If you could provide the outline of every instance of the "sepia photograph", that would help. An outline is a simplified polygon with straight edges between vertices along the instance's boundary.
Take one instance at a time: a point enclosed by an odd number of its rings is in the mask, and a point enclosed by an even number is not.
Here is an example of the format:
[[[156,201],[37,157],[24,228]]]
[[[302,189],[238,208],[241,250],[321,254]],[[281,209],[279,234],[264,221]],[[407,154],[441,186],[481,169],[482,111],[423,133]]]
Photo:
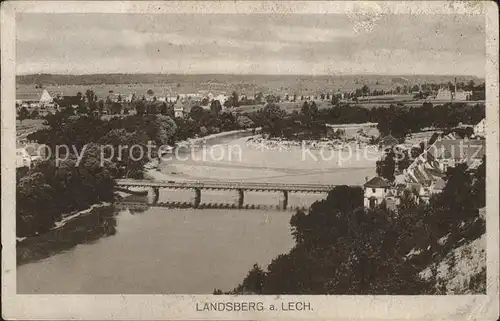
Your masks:
[[[170,2],[71,2],[64,10],[56,6],[65,2],[21,2],[2,4],[2,257],[2,276],[10,281],[1,295],[10,318],[123,318],[233,319],[294,318],[416,318],[424,302],[428,302],[430,317],[448,319],[456,311],[455,320],[498,318],[498,17],[493,3],[448,1],[431,3],[363,2]],[[136,310],[116,295],[142,306]],[[356,310],[356,296],[367,301]],[[394,315],[383,309],[396,304]],[[160,303],[161,297],[181,305]],[[63,300],[49,308],[49,300]],[[97,312],[83,311],[95,304]]]

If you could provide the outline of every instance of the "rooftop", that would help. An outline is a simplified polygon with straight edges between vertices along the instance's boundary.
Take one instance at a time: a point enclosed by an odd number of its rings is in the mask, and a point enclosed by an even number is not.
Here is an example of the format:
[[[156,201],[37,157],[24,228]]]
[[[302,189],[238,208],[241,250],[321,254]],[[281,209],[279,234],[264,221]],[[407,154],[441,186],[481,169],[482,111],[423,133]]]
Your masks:
[[[372,179],[365,183],[364,187],[371,188],[384,188],[391,187],[391,184],[386,180],[380,177],[376,176],[377,177],[373,177]]]
[[[396,138],[391,135],[387,135],[380,140],[380,144],[383,146],[388,146],[392,147],[399,144],[399,142]]]
[[[428,153],[431,153],[434,158],[439,159],[447,159],[464,160],[470,163],[475,159],[481,159],[485,154],[485,140],[473,140],[451,139],[443,139],[438,141],[434,144],[428,149]]]

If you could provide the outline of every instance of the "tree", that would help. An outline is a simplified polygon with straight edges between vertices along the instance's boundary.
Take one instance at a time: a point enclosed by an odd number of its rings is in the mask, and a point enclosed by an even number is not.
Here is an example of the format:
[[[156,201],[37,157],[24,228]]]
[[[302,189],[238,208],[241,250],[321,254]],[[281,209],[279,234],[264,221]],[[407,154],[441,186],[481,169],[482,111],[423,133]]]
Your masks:
[[[137,100],[135,103],[136,114],[140,116],[143,116],[145,112],[146,107],[145,104],[145,100]]]
[[[302,106],[301,109],[301,113],[304,115],[308,115],[309,113],[309,103],[306,101],[305,101]]]
[[[256,104],[260,104],[264,103],[263,98],[263,94],[262,92],[258,92],[255,96],[255,102]]]
[[[316,102],[312,101],[312,102],[309,109],[310,116],[312,119],[316,119],[318,115],[319,111],[319,110],[317,106]]]
[[[155,140],[156,145],[164,145],[169,143],[173,143],[172,140],[177,130],[177,125],[171,117],[162,115],[156,115],[154,123],[157,129]]]
[[[104,110],[104,102],[101,98],[98,102],[98,108],[99,114],[103,114],[102,113]]]
[[[97,98],[94,93],[93,90],[89,89],[87,89],[85,93],[85,95],[87,102],[89,108],[91,104],[91,103],[96,101],[97,99]]]
[[[397,167],[400,172],[402,172],[409,167],[412,161],[413,157],[410,157],[409,153],[411,153],[411,151],[409,152],[405,151],[404,153],[403,151],[403,158],[398,161],[397,163]]]
[[[190,111],[190,115],[192,119],[198,122],[199,121],[200,121],[203,116],[204,111],[203,108],[197,105],[195,106],[193,106]]]
[[[30,115],[29,117],[32,119],[36,119],[39,117],[39,113],[38,110],[33,110]]]
[[[113,102],[111,106],[111,108],[112,114],[116,115],[121,114],[122,110],[122,104],[118,102]]]
[[[84,114],[88,114],[88,109],[84,104],[80,104],[77,108],[77,113],[81,115]]]
[[[16,192],[17,200],[16,204],[17,210],[17,236],[32,236],[44,233],[54,226],[55,222],[61,220],[62,214],[84,209],[95,203],[112,200],[114,196],[114,177],[115,169],[113,164],[105,161],[101,164],[101,147],[96,144],[88,144],[79,164],[75,155],[71,154],[57,166],[53,159],[39,162],[23,177],[19,181]]]
[[[20,112],[19,110],[18,118],[22,124],[22,121],[29,118],[29,112],[26,107],[21,107]]]
[[[331,102],[333,106],[338,106],[339,100],[339,99],[336,95],[332,95],[332,99]]]
[[[262,127],[263,132],[268,133],[272,137],[279,137],[283,136],[283,133],[286,126],[285,122],[286,112],[279,107],[278,105],[274,104],[267,104],[265,108],[262,111],[261,115],[263,124],[262,123]]]
[[[405,217],[400,219],[390,211],[381,209],[364,211],[363,206],[363,190],[358,187],[338,186],[333,189],[325,200],[316,202],[310,207],[308,215],[299,210],[290,221],[296,244],[289,253],[277,256],[269,265],[266,272],[255,266],[239,287],[235,289],[237,293],[256,292],[260,294],[419,294],[430,292],[430,284],[419,279],[418,274],[421,267],[406,263],[403,257],[408,252],[407,247],[394,249],[394,244],[411,243],[407,233],[412,231],[411,221]]]
[[[232,106],[237,107],[239,106],[239,98],[238,94],[234,91],[233,91],[231,96],[232,102]]]
[[[249,117],[244,115],[241,115],[237,117],[237,121],[238,125],[242,128],[246,128],[253,127],[255,124]]]
[[[363,88],[362,86],[361,91],[364,96],[369,95],[370,91],[369,87],[367,85],[363,85]]]
[[[105,158],[107,159],[111,158],[112,162],[116,164],[117,167],[118,177],[131,178],[143,178],[144,174],[144,166],[149,160],[146,145],[148,141],[148,137],[145,132],[141,131],[133,132],[129,132],[122,128],[120,129],[113,129],[100,139],[99,143],[108,146],[113,146],[113,151],[108,148],[103,149]],[[123,147],[128,145],[129,149],[122,149]]]
[[[219,100],[214,100],[211,102],[210,109],[213,114],[219,114],[222,109],[222,108],[221,104]]]
[[[395,175],[395,158],[394,160],[395,155],[393,151],[391,150],[390,152],[386,153],[383,159],[376,162],[376,169],[377,175],[386,179],[392,182],[395,178],[394,173]]]

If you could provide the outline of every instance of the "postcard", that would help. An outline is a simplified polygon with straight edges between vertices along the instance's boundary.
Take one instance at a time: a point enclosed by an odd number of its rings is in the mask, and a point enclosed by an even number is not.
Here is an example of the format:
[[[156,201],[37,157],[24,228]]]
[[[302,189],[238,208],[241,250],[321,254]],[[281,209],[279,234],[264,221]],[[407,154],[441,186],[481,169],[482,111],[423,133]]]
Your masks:
[[[493,2],[477,1],[364,2],[360,1],[6,1],[1,6],[2,290],[2,317],[8,320],[291,320],[402,320],[497,320],[499,313],[499,179],[498,8]]]

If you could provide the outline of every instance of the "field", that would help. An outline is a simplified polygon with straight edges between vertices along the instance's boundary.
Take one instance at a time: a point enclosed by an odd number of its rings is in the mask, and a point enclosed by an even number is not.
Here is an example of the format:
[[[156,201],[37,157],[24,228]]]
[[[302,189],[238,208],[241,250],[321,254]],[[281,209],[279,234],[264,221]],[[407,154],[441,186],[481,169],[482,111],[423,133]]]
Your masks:
[[[22,121],[16,120],[16,135],[18,138],[22,138],[26,136],[31,133],[43,128],[44,127],[43,122],[44,124],[44,119],[27,119]]]
[[[35,90],[35,84],[41,84],[51,92],[62,92],[68,95],[73,95],[79,92],[83,93],[90,88],[100,97],[105,97],[111,89],[116,93],[128,94],[135,91],[137,95],[145,95],[147,90],[152,89],[158,95],[165,95],[169,93],[193,93],[202,90],[211,91],[215,94],[221,92],[230,93],[234,91],[241,93],[253,94],[260,91],[264,93],[272,93],[283,97],[286,93],[291,94],[309,94],[321,92],[332,92],[336,91],[349,92],[366,85],[371,89],[385,89],[428,82],[443,83],[454,80],[454,76],[433,76],[417,75],[400,77],[388,75],[357,75],[341,76],[337,75],[321,76],[286,75],[198,75],[150,74],[107,74],[102,75],[31,75],[17,76],[17,95]],[[464,81],[473,80],[478,83],[483,80],[470,76],[457,76],[457,81]]]

